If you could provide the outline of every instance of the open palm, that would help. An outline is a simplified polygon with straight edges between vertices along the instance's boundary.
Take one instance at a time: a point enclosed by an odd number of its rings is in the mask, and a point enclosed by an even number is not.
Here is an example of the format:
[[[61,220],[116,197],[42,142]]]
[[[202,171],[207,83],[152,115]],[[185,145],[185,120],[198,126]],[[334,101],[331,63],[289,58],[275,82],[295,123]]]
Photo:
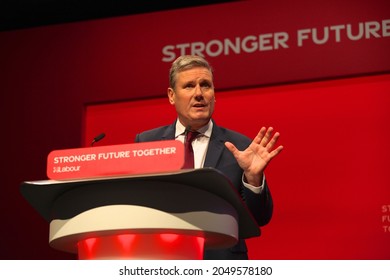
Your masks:
[[[277,142],[279,138],[280,134],[277,132],[273,134],[273,128],[271,127],[267,129],[264,127],[262,127],[257,135],[247,149],[243,151],[238,150],[232,142],[226,142],[225,145],[233,155],[236,159],[239,165],[243,170],[248,183],[255,186],[258,186],[262,179],[263,173],[265,169],[273,158],[277,156],[282,150],[284,146],[279,146],[275,148]]]

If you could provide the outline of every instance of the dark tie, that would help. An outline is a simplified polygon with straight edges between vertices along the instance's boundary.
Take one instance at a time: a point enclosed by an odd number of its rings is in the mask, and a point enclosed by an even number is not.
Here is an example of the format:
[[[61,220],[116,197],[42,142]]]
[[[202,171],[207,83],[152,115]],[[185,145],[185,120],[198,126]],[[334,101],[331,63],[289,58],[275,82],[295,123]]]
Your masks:
[[[199,132],[195,131],[188,131],[186,135],[184,144],[185,146],[185,160],[184,164],[183,169],[189,169],[194,168],[194,154],[193,150],[192,145],[193,140],[199,135]]]

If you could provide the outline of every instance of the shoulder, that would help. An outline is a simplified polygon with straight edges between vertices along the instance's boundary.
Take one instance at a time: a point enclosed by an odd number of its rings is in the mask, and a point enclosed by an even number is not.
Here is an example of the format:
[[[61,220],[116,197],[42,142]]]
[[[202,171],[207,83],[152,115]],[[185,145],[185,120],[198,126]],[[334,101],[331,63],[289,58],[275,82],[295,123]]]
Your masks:
[[[239,132],[223,127],[216,126],[218,127],[215,128],[220,129],[220,130],[224,135],[233,138],[235,138],[243,140],[249,140],[249,137]]]
[[[237,146],[237,147],[246,148],[250,144],[252,140],[250,138],[243,134],[239,132],[223,127],[215,125],[214,124],[213,131],[213,132],[217,138],[219,138],[223,141],[227,141],[231,142]]]
[[[174,137],[174,133],[174,129],[172,129],[172,125],[167,125],[159,127],[153,129],[147,130],[136,135],[136,142],[142,142],[151,141],[162,140],[162,139]]]

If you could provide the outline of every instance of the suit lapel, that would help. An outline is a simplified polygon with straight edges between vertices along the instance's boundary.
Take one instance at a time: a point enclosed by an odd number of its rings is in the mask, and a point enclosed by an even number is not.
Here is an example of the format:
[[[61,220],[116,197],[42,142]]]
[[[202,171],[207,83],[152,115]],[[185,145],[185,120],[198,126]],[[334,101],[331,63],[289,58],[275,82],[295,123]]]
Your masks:
[[[165,131],[163,133],[161,137],[161,140],[174,140],[175,138],[175,132],[176,126],[176,122],[172,123],[174,124],[169,125]]]
[[[210,140],[204,165],[204,167],[216,167],[219,159],[225,149],[224,142],[225,142],[224,135],[223,131],[214,123],[213,129]]]

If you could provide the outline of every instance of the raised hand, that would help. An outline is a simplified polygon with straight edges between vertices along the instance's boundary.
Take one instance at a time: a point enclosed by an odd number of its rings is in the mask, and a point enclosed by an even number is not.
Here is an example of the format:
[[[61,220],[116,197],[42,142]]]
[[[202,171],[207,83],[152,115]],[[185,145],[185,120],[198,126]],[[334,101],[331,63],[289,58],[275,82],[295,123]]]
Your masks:
[[[262,127],[257,135],[247,149],[240,151],[236,148],[234,144],[230,142],[225,142],[225,145],[228,149],[233,155],[236,159],[240,167],[244,170],[244,174],[246,179],[248,183],[256,187],[260,185],[262,181],[263,175],[265,169],[273,158],[277,156],[282,150],[283,146],[275,147],[280,135],[278,132],[273,133],[273,128],[271,127],[268,128]]]

